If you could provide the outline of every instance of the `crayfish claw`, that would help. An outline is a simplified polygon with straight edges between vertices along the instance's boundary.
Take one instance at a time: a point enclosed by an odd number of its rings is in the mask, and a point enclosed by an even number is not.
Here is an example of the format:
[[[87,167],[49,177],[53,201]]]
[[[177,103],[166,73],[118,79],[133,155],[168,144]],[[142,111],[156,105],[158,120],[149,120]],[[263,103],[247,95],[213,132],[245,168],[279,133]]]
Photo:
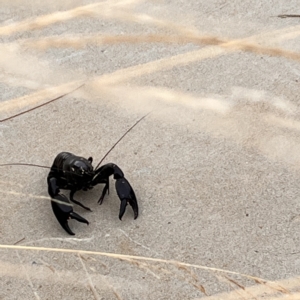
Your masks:
[[[138,206],[136,198],[134,191],[129,183],[125,177],[116,180],[116,185],[115,183],[117,193],[121,201],[119,216],[120,221],[121,220],[125,212],[128,202],[131,206],[133,210],[134,214],[134,218],[135,220],[138,216]]]
[[[119,219],[122,220],[122,218],[125,212],[127,204],[127,200],[125,199],[121,200],[121,202],[119,215]]]
[[[70,230],[72,229],[70,229],[67,221],[62,224],[61,222],[61,225],[66,232],[71,235],[75,235],[75,233]]]
[[[132,206],[131,204],[134,214],[134,220],[137,219],[138,215],[138,206],[136,205],[137,206]]]
[[[61,194],[57,194],[51,201],[51,205],[55,216],[62,227],[67,233],[71,235],[75,235],[69,227],[68,222],[69,219],[75,219],[80,222],[84,223],[89,224],[88,221],[83,218],[79,215],[77,213],[73,212],[73,208],[67,197]]]
[[[70,214],[70,218],[73,219],[77,220],[79,222],[84,223],[88,225],[89,225],[89,222],[85,219],[76,213],[75,212],[71,212]]]

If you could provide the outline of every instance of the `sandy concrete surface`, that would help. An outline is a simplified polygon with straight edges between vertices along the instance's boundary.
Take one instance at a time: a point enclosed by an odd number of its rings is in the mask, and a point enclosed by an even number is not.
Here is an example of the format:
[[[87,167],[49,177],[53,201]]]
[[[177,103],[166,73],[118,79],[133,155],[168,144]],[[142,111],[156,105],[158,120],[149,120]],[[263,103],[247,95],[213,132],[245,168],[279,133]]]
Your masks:
[[[118,218],[119,201],[111,178],[111,192],[101,207],[96,202],[102,190],[100,185],[91,191],[78,193],[77,197],[94,211],[88,212],[75,205],[74,210],[91,222],[89,226],[73,221],[69,222],[76,235],[71,237],[62,229],[52,213],[46,183],[48,169],[20,166],[1,167],[0,188],[1,199],[0,214],[0,299],[276,299],[300,299],[300,236],[299,174],[300,120],[299,113],[300,55],[300,18],[277,18],[281,14],[299,14],[299,0],[237,1],[214,0],[210,1],[45,1],[3,1],[0,7],[0,84],[1,88],[0,117],[1,121],[85,85],[67,96],[40,108],[0,123],[0,137],[1,163],[25,162],[50,166],[58,152],[67,151],[86,157],[93,156],[95,165],[128,128],[144,115],[151,111],[117,146],[104,161],[119,164],[138,196],[140,215],[135,221],[129,206],[121,223]]]

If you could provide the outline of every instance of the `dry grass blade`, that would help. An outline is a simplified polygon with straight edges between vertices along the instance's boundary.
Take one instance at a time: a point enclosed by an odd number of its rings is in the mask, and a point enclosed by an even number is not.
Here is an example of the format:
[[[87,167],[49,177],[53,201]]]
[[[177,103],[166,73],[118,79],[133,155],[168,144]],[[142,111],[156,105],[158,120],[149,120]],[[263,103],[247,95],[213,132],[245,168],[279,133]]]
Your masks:
[[[218,299],[227,300],[280,300],[278,299],[287,300],[294,300],[299,299],[300,293],[298,292],[299,288],[299,277],[288,279],[278,282],[278,284],[283,285],[290,289],[295,291],[288,294],[277,292],[273,290],[266,290],[265,285],[256,285],[248,287],[245,287],[245,291],[248,295],[244,293],[237,293],[236,289],[232,291],[228,292],[221,293],[206,297],[202,298],[195,298],[192,300],[220,300]],[[221,276],[219,280],[222,280]],[[243,290],[238,290],[241,291]]]
[[[189,64],[194,62],[212,58],[238,50],[241,45],[245,45],[245,48],[252,49],[247,42],[250,40],[255,40],[261,38],[272,40],[291,38],[291,31],[293,31],[293,37],[299,33],[299,26],[297,27],[287,28],[262,35],[254,36],[239,40],[237,40],[217,45],[222,48],[208,47],[200,50],[192,51],[188,53],[181,54],[139,65],[118,70],[110,74],[106,74],[102,76],[92,79],[89,83],[89,88],[98,88],[105,89],[109,88],[112,84],[116,85],[122,82],[126,82],[134,78],[144,75],[149,74],[163,70],[167,70],[176,67]],[[54,87],[41,90],[25,96],[12,99],[3,102],[0,108],[0,112],[6,112],[23,108],[32,105],[41,103],[47,99],[57,97],[62,93],[66,93],[71,89],[83,83],[79,81],[74,81]],[[291,57],[289,57],[290,52],[286,52],[283,54],[290,58],[295,57],[298,59],[298,53],[291,53]],[[264,51],[268,52],[268,49],[275,54],[280,55],[280,51],[267,47]]]
[[[192,284],[194,287],[207,296],[207,293],[203,285],[201,284],[200,283],[198,278],[194,272],[189,268],[185,267],[187,266],[181,266],[179,265],[177,266],[179,270],[183,270],[188,276],[184,276],[183,279],[190,284]]]
[[[114,7],[131,5],[134,1],[127,0],[129,1],[105,1],[78,7],[65,11],[61,11],[37,17],[34,19],[28,19],[23,21],[0,27],[0,35],[4,36],[13,34],[19,32],[34,30],[43,28],[60,22],[64,22],[75,18],[82,17],[90,17],[96,15],[98,10],[100,11],[104,9],[109,10]]]
[[[30,106],[31,105],[36,104],[45,103],[45,100],[50,98],[50,102],[54,98],[58,98],[63,94],[67,94],[71,91],[73,91],[78,88],[78,85],[82,85],[84,83],[80,82],[69,82],[71,83],[64,84],[51,88],[44,89],[22,97],[20,97],[13,99],[8,100],[1,103],[0,112],[8,112],[12,110],[13,109],[18,109]]]
[[[189,267],[199,269],[211,271],[236,275],[250,279],[251,279],[257,282],[268,282],[267,280],[259,278],[258,277],[227,270],[216,268],[209,267],[172,260],[163,259],[147,257],[130,255],[110,253],[104,252],[92,251],[69,249],[58,248],[36,247],[30,246],[6,245],[0,244],[0,249],[22,250],[37,251],[57,252],[64,253],[69,253],[82,254],[103,256],[123,260],[134,260],[132,261],[138,260],[161,263],[170,264],[177,266]],[[274,282],[274,286],[268,286],[271,288],[276,290],[276,285]],[[277,290],[280,291],[280,289]]]
[[[88,282],[89,282],[89,285],[94,297],[96,300],[100,300],[100,298],[97,292],[91,277],[89,274],[87,269],[82,259],[83,257],[79,254],[78,253],[78,257],[83,268],[86,274]]]
[[[296,14],[280,14],[282,15],[278,15],[277,17],[284,18],[295,18],[293,17],[297,18],[300,17],[300,15]]]
[[[10,35],[18,32],[30,30],[40,29],[56,23],[66,21],[77,17],[90,16],[94,14],[94,9],[100,4],[92,4],[86,6],[78,7],[74,9],[68,11],[58,12],[51,14],[47,15],[43,15],[33,20],[27,20],[0,27],[0,36]]]
[[[39,251],[45,251],[65,253],[73,253],[79,255],[97,255],[127,261],[134,264],[139,260],[144,261],[160,263],[169,264],[173,265],[178,268],[184,269],[188,268],[192,268],[227,274],[237,275],[243,277],[253,280],[261,285],[265,288],[263,291],[264,295],[266,295],[266,288],[270,291],[282,294],[291,294],[288,290],[281,285],[275,282],[270,282],[266,280],[253,276],[232,271],[217,268],[213,268],[199,265],[170,260],[155,258],[139,256],[119,254],[103,252],[69,249],[57,248],[35,247],[30,246],[6,245],[1,244],[0,249],[22,250]],[[206,293],[201,284],[199,287],[197,284],[197,288],[202,292]],[[252,296],[252,291],[245,287],[245,291]],[[236,282],[231,282],[234,283],[236,286]],[[291,297],[286,299],[292,299]]]
[[[39,105],[22,112],[19,113],[6,118],[0,120],[0,122],[2,122],[13,119],[14,118],[24,114],[32,111],[39,108],[56,101],[72,93],[81,88],[84,84],[81,84],[80,86],[71,91],[57,97],[41,104]]]
[[[284,57],[293,60],[300,61],[300,53],[290,51],[278,48],[272,47],[261,46],[257,44],[233,40],[228,40],[212,36],[197,36],[163,35],[153,35],[137,36],[124,35],[120,36],[113,36],[109,35],[105,36],[77,37],[79,38],[54,37],[40,40],[41,41],[28,41],[23,45],[34,47],[41,49],[46,49],[50,47],[68,47],[81,48],[85,47],[89,44],[94,44],[101,45],[106,44],[110,45],[112,44],[129,43],[133,44],[140,43],[156,43],[179,44],[186,44],[191,43],[197,45],[216,45],[232,50],[239,50],[252,53],[273,56]]]
[[[60,204],[62,204],[68,206],[73,206],[73,204],[64,202],[56,199],[51,199],[50,197],[35,195],[31,194],[21,193],[13,191],[6,191],[0,190],[0,193],[8,194],[16,196],[29,197],[35,199],[41,199],[56,202]]]

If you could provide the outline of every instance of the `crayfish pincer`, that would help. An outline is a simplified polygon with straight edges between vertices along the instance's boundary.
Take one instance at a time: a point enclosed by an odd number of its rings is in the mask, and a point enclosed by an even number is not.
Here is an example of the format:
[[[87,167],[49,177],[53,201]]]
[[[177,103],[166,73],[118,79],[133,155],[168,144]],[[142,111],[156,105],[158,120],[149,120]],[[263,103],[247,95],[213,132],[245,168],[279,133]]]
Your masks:
[[[101,183],[105,184],[104,188],[98,202],[101,205],[103,201],[105,194],[109,192],[109,178],[112,174],[116,181],[115,185],[117,193],[121,201],[119,216],[120,221],[121,220],[125,212],[128,202],[131,206],[134,213],[134,219],[138,218],[138,206],[136,197],[133,189],[125,177],[121,169],[115,163],[108,163],[94,170],[92,164],[93,160],[91,156],[87,159],[68,152],[61,152],[55,158],[47,178],[48,188],[48,192],[52,199],[51,203],[53,211],[58,221],[65,231],[71,235],[75,235],[68,226],[68,220],[71,218],[83,223],[89,224],[89,222],[79,215],[74,212],[67,197],[61,194],[60,193],[60,189],[70,190],[70,200],[74,203],[82,207],[87,210],[92,210],[73,198],[77,191],[82,190],[86,191]]]
[[[80,222],[85,223],[88,225],[89,223],[88,221],[79,215],[74,212],[72,206],[68,205],[70,203],[66,196],[64,195],[59,194],[55,196],[56,201],[55,202],[52,198],[51,202],[52,208],[55,215],[60,224],[66,231],[68,233],[71,235],[75,235],[74,234],[71,230],[68,225],[68,219],[75,219]]]

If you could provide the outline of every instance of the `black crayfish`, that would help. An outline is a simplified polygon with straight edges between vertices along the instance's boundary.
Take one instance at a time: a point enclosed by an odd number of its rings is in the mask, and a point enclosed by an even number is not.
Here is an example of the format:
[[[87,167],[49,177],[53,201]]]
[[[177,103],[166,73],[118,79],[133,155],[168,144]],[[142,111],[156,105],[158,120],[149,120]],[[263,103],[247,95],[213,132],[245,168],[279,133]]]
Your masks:
[[[52,199],[51,203],[53,211],[59,223],[70,235],[74,235],[68,225],[68,219],[74,219],[83,223],[89,224],[88,221],[73,211],[72,206],[68,205],[69,201],[67,197],[60,193],[60,189],[70,190],[70,200],[74,203],[89,211],[91,209],[74,199],[74,195],[77,191],[82,190],[86,191],[101,183],[105,184],[104,188],[98,202],[101,205],[103,201],[105,194],[109,192],[109,178],[112,174],[115,181],[116,179],[115,185],[117,193],[121,201],[119,216],[120,221],[121,220],[125,212],[126,207],[129,202],[134,212],[134,219],[138,218],[138,203],[133,189],[125,177],[121,169],[114,163],[108,163],[94,170],[92,163],[93,160],[91,156],[87,159],[80,157],[68,152],[62,152],[57,155],[52,166],[47,178],[48,188],[48,192]]]
[[[115,163],[110,163],[100,166],[101,163],[104,159],[123,138],[133,128],[143,119],[149,114],[147,114],[138,120],[134,125],[130,127],[105,155],[99,163],[94,169],[92,165],[93,157],[86,158],[75,155],[69,152],[62,152],[57,155],[51,167],[47,178],[48,192],[51,198],[51,205],[55,216],[60,224],[69,235],[74,235],[68,224],[68,219],[74,219],[83,223],[89,224],[88,221],[73,211],[73,207],[67,197],[60,193],[60,189],[70,190],[70,200],[74,203],[82,207],[87,210],[92,210],[74,199],[74,195],[77,191],[82,190],[86,191],[101,183],[105,184],[104,188],[98,202],[101,205],[103,201],[105,194],[109,192],[109,177],[112,176],[116,180],[115,185],[118,196],[121,200],[119,215],[119,219],[121,220],[125,212],[127,204],[130,204],[134,213],[134,219],[138,218],[138,205],[135,193],[129,182],[124,176],[123,172]],[[20,115],[54,101],[63,97],[63,95],[42,105],[8,118],[1,120],[1,122],[6,121]],[[8,164],[1,164],[0,166],[17,165],[24,165],[46,168],[50,167],[32,164],[22,163],[10,163]]]

